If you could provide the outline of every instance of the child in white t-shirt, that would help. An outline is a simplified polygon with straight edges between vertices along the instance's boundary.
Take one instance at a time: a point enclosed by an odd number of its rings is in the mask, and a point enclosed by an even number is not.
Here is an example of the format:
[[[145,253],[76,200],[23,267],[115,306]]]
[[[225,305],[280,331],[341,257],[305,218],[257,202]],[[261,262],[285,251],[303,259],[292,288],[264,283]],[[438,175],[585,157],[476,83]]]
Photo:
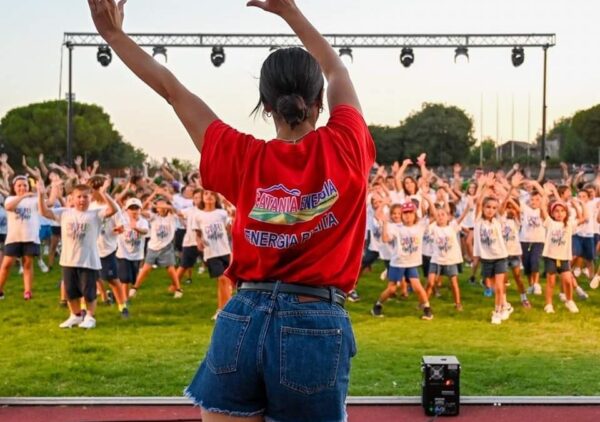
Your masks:
[[[203,193],[203,189],[197,189],[193,191],[192,201],[193,206],[180,210],[185,220],[185,233],[182,242],[182,251],[180,265],[177,271],[179,280],[183,278],[185,273],[189,271],[189,277],[186,281],[189,285],[192,281],[191,279],[192,269],[200,256],[203,260],[197,229],[199,225],[200,209]]]
[[[221,202],[217,193],[212,191],[205,190],[202,195],[201,209],[197,223],[200,223],[194,227],[200,237],[199,241],[199,245],[202,249],[204,258],[208,269],[210,278],[217,278],[217,309],[212,319],[215,320],[219,313],[223,308],[231,297],[233,292],[233,283],[224,273],[230,263],[230,258],[231,250],[229,240],[229,236],[231,232],[231,224],[227,213],[222,207]]]
[[[381,209],[376,216],[382,225],[383,241],[392,245],[392,252],[388,274],[389,283],[387,287],[381,294],[371,311],[373,316],[383,316],[383,303],[395,294],[399,283],[407,279],[418,298],[423,311],[422,319],[431,320],[433,316],[427,295],[420,282],[418,270],[422,263],[422,249],[426,220],[419,221],[417,215],[417,206],[410,201],[403,204],[393,204],[389,212],[393,224],[389,224]]]
[[[117,234],[117,249],[116,253],[117,263],[117,272],[121,285],[124,297],[127,297],[127,286],[133,285],[136,281],[138,276],[140,265],[144,257],[144,253],[145,237],[149,230],[149,224],[141,215],[142,204],[139,199],[132,197],[125,202],[125,216],[123,220],[123,225],[115,227],[115,231]]]
[[[4,299],[3,288],[7,280],[10,270],[18,258],[22,259],[23,269],[24,299],[29,301],[32,297],[33,273],[33,258],[40,255],[40,240],[39,235],[40,225],[38,201],[35,195],[31,193],[27,177],[23,176],[18,176],[13,179],[12,186],[12,195],[6,198],[5,204],[7,223],[7,231],[4,249],[4,256],[0,268],[0,299]]]
[[[575,313],[579,312],[578,308],[573,300],[573,278],[570,267],[570,262],[572,258],[572,237],[575,225],[585,222],[585,208],[582,214],[577,206],[575,208],[577,215],[577,221],[570,219],[567,204],[561,201],[554,201],[550,207],[550,213],[546,212],[545,206],[541,208],[544,221],[544,226],[546,230],[546,239],[542,255],[545,261],[545,266],[547,281],[544,312],[549,313],[554,313],[554,308],[552,303],[554,287],[557,273],[559,274],[566,300],[565,305],[570,312]]]
[[[174,298],[179,299],[183,294],[175,266],[176,261],[175,259],[174,240],[178,217],[175,213],[174,208],[165,200],[161,198],[154,202],[154,211],[149,213],[143,214],[149,220],[150,226],[150,239],[148,243],[147,251],[143,266],[139,273],[134,286],[129,289],[129,298],[135,297],[138,290],[152,270],[154,265],[165,268],[171,280],[171,285],[175,287]],[[161,193],[161,189],[157,189],[153,193],[147,200],[145,206]]]
[[[71,193],[73,208],[55,208],[49,210],[43,198],[44,190],[42,181],[38,182],[39,200],[39,206],[43,215],[48,218],[60,221],[62,244],[60,263],[63,270],[63,278],[69,306],[71,312],[69,318],[60,324],[60,328],[70,328],[76,325],[82,328],[90,329],[96,326],[95,312],[96,306],[96,284],[101,266],[97,242],[103,220],[112,216],[117,212],[118,206],[106,192],[109,186],[110,182],[106,180],[99,193],[107,204],[107,208],[90,210],[91,188],[87,185],[76,185]],[[81,297],[84,297],[87,311],[84,316],[81,307]]]

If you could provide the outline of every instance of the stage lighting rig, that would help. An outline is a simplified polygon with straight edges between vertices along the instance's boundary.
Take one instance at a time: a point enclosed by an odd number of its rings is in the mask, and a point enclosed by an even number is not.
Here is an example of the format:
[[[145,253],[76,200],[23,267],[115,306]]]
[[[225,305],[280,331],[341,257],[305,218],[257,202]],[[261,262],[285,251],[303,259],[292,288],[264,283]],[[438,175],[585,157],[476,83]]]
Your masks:
[[[164,58],[165,63],[168,61],[167,56],[167,51],[166,47],[162,46],[156,46],[154,47],[153,48],[153,53],[152,55],[155,59],[157,55],[158,56],[163,56]]]
[[[349,47],[343,47],[339,49],[339,55],[342,59],[345,56],[349,57],[351,62],[353,62],[353,58],[352,49]]]
[[[400,61],[403,66],[407,68],[411,66],[411,65],[414,61],[414,53],[412,48],[406,48],[406,47],[402,49],[400,56]]]
[[[106,67],[111,63],[112,59],[112,53],[110,47],[107,45],[102,45],[98,48],[97,57],[97,61],[104,67]]]
[[[521,47],[515,47],[512,49],[511,60],[514,67],[518,67],[524,63],[525,56],[524,49]]]
[[[461,56],[465,56],[467,60],[468,63],[469,61],[469,57],[468,48],[465,46],[460,46],[455,49],[455,53],[454,62],[456,63],[458,58]]]
[[[214,66],[216,67],[220,67],[225,61],[226,55],[225,57],[224,48],[221,46],[214,46],[212,49],[211,57],[211,61]]]

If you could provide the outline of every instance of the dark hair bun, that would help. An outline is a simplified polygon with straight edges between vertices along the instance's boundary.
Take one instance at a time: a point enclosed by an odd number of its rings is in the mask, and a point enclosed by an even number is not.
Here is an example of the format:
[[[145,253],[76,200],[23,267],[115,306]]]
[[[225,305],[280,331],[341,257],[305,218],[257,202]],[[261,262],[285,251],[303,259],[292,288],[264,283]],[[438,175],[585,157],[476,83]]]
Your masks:
[[[283,95],[278,98],[276,103],[275,112],[285,120],[290,125],[292,129],[304,121],[305,121],[308,116],[308,108],[304,99],[300,95],[294,94],[289,95]]]

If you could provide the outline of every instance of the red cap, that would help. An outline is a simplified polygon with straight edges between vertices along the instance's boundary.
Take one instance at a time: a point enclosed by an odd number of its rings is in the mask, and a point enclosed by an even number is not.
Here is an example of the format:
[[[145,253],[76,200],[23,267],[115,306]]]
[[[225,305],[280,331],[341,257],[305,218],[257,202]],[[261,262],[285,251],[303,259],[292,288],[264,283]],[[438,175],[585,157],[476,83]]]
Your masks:
[[[414,212],[416,211],[416,207],[414,203],[411,201],[402,204],[401,209],[402,213],[410,212]]]

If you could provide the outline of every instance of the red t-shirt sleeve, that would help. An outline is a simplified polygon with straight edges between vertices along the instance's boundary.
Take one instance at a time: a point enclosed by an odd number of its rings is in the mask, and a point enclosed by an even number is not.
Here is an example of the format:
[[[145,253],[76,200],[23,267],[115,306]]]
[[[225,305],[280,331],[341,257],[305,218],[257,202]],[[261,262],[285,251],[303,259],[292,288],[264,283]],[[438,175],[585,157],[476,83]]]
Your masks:
[[[255,146],[260,142],[250,135],[241,133],[219,120],[217,120],[210,124],[205,133],[201,157],[200,172],[204,188],[221,194],[235,205],[237,204],[241,183],[243,179],[247,163],[253,160],[248,154],[253,144]]]
[[[333,109],[326,127],[336,133],[335,146],[342,157],[346,158],[351,163],[358,167],[362,173],[369,171],[373,164],[375,159],[375,148],[373,140],[362,115],[354,107],[347,105],[340,105]]]

